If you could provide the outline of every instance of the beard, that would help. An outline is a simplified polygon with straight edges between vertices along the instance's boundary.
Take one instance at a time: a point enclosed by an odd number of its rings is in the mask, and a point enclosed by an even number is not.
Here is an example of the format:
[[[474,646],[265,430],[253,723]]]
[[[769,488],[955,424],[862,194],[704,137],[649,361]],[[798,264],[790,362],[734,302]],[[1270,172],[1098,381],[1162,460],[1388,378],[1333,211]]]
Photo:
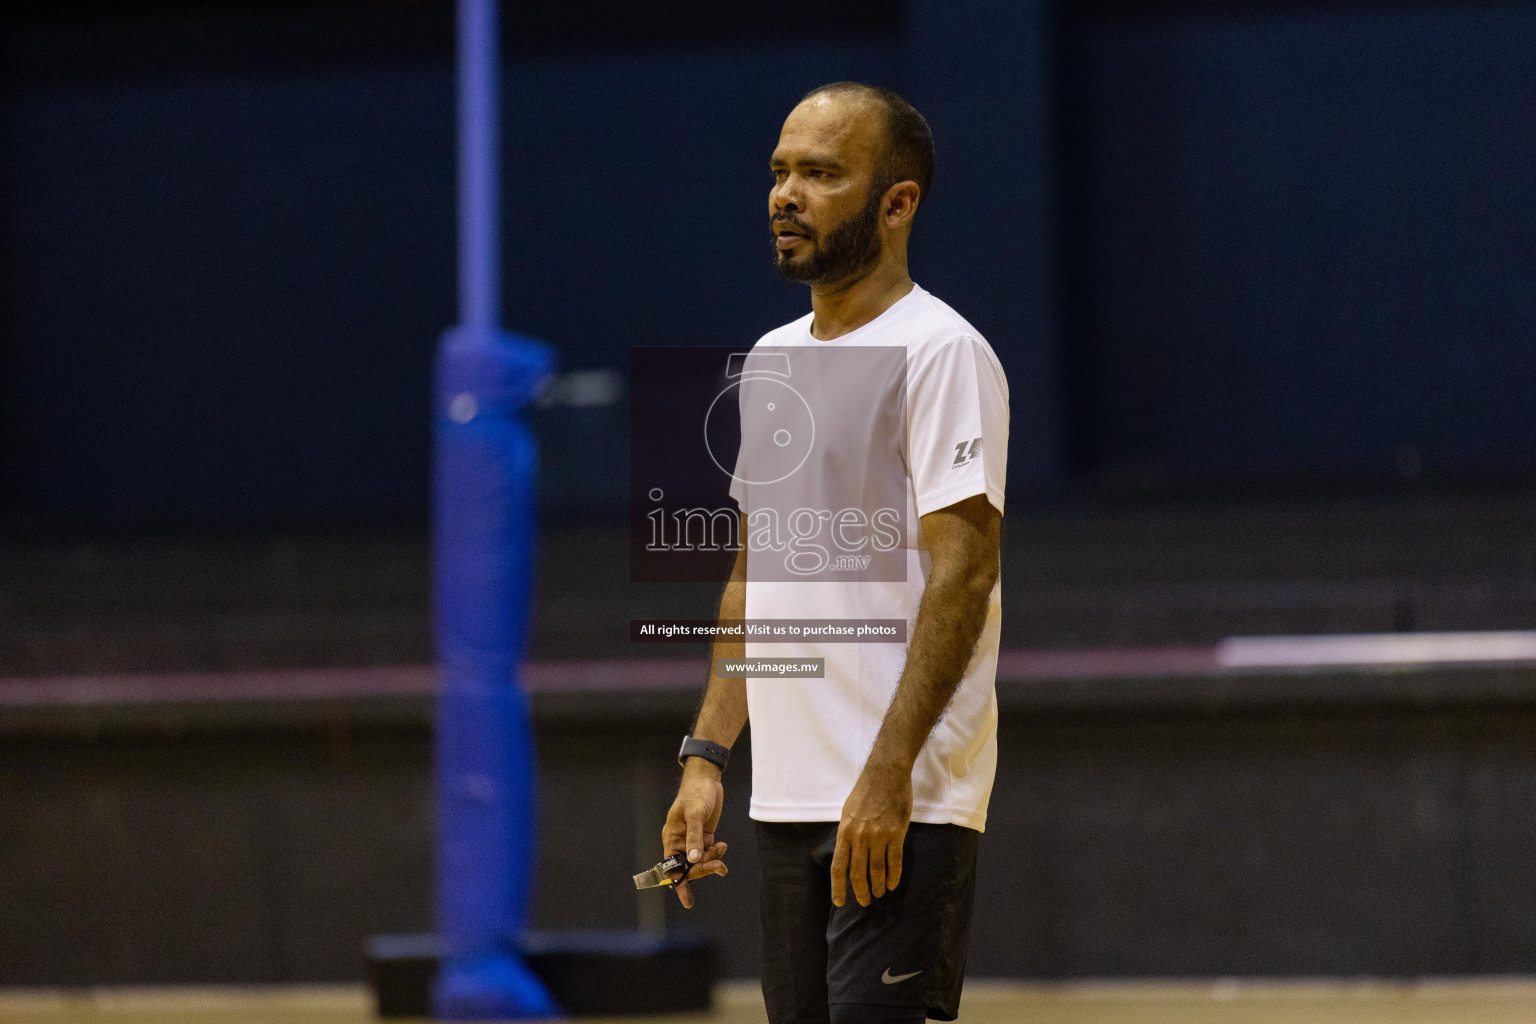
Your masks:
[[[812,246],[811,254],[798,258],[790,257],[786,251],[776,250],[778,274],[786,280],[813,285],[834,283],[851,277],[875,262],[881,254],[883,246],[877,229],[884,192],[871,190],[863,208],[829,231],[824,238],[791,218],[787,218],[796,228],[809,231],[804,237]]]

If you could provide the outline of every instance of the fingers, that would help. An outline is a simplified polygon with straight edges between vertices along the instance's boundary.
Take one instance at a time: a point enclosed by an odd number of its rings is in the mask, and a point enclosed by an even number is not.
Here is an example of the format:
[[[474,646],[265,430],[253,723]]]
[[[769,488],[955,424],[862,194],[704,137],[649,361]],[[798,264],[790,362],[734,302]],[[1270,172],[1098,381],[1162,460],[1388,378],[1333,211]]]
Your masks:
[[[886,844],[880,843],[871,850],[868,863],[869,885],[870,894],[875,900],[886,894],[886,867],[887,849]]]
[[[851,886],[853,896],[860,906],[868,906],[873,899],[879,899],[898,887],[902,879],[904,833],[890,838],[868,839],[855,828],[840,828],[831,866],[831,888],[833,904],[840,907],[846,903],[847,891]]]
[[[860,906],[868,906],[871,900],[869,882],[869,848],[867,843],[857,836],[851,844],[849,867],[850,882],[855,898]]]
[[[723,808],[723,788],[718,779],[707,780],[691,777],[685,772],[679,791],[669,811],[663,833],[663,844],[667,853],[682,852],[690,863],[698,863],[711,843]]]
[[[865,908],[898,886],[902,872],[902,847],[910,820],[911,806],[910,777],[886,768],[866,766],[845,804],[838,828],[834,857],[832,886],[835,906],[844,906],[847,885],[851,885],[856,901]]]
[[[727,843],[719,842],[712,845],[704,853],[700,863],[691,866],[685,878],[674,885],[674,889],[683,908],[691,909],[695,903],[689,882],[708,875],[726,876],[729,871],[722,858],[728,847]]]
[[[687,881],[695,880],[708,875],[726,876],[730,869],[721,861],[712,861],[693,866],[690,870]]]
[[[831,865],[831,888],[833,904],[838,907],[844,906],[846,902],[846,883],[851,883],[854,897],[860,906],[868,906],[870,901],[869,878],[869,846],[867,841],[856,827],[840,824]]]
[[[723,856],[728,847],[726,843],[720,841],[707,849],[699,862],[690,868],[687,879],[690,880],[702,877],[707,874],[724,875],[728,874],[728,868],[723,861]]]
[[[729,872],[722,860],[727,845],[713,841],[723,802],[723,790],[717,778],[710,786],[701,789],[697,780],[690,780],[686,773],[678,794],[670,808],[661,834],[664,857],[681,851],[690,866],[685,877],[673,886],[680,902],[686,908],[693,907],[693,895],[688,881],[711,874],[724,875]]]
[[[842,907],[846,901],[845,879],[848,871],[850,856],[850,846],[840,826],[831,864],[831,895],[833,904],[838,907]]]
[[[702,801],[680,798],[671,809],[662,831],[662,842],[664,854],[682,851],[690,862],[698,862],[713,839],[713,826],[708,823],[709,809]]]

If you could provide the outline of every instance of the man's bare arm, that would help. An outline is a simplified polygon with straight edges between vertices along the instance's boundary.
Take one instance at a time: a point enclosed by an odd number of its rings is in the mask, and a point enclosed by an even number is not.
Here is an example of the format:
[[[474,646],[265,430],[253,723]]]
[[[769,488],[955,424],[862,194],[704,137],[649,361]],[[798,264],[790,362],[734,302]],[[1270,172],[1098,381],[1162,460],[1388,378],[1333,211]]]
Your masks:
[[[960,682],[984,626],[990,598],[999,573],[1001,516],[984,496],[979,495],[922,517],[921,524],[932,558],[932,570],[921,601],[904,669],[895,695],[873,747],[870,761],[878,766],[903,769],[909,773],[924,743]]]
[[[745,640],[720,636],[714,642],[708,682],[692,733],[695,737],[717,743],[728,748],[733,745],[748,719],[745,680],[741,678],[720,678],[715,670],[721,659],[744,659]],[[738,553],[721,599],[718,615],[720,621],[745,619],[747,554],[745,545],[746,529],[744,520],[741,525],[743,547]],[[719,774],[719,769],[701,758],[689,758],[689,766],[702,764]]]
[[[687,758],[677,795],[669,811],[662,833],[664,856],[682,850],[694,864],[687,877],[693,880],[707,874],[727,874],[723,859],[727,844],[715,842],[714,836],[724,802],[720,768],[700,757]],[[719,636],[714,643],[707,687],[691,735],[729,748],[734,744],[748,718],[745,682],[742,678],[720,678],[715,670],[720,660],[744,658],[744,640]],[[721,621],[745,619],[746,587],[746,527],[744,516],[740,524],[742,545],[722,595],[718,616]],[[685,907],[692,907],[693,901],[690,887],[686,881],[675,886],[679,898]]]
[[[856,786],[845,804],[832,865],[832,898],[839,907],[846,901],[844,874],[849,875],[857,902],[866,905],[900,883],[902,846],[910,819],[912,801],[911,776],[918,755],[961,680],[984,625],[991,593],[999,574],[1001,516],[982,494],[921,517],[921,528],[932,558],[930,575],[921,600],[905,664],[895,694]]]

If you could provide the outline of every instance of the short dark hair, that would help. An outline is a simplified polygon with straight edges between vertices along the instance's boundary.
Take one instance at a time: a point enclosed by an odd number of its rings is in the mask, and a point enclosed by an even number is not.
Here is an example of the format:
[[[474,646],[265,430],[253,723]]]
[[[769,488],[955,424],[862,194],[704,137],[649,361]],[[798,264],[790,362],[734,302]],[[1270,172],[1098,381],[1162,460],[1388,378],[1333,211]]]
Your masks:
[[[892,90],[859,82],[841,81],[821,86],[811,90],[802,98],[802,102],[816,96],[831,93],[855,93],[880,104],[886,115],[886,133],[885,148],[876,166],[872,189],[881,195],[897,182],[908,180],[916,182],[920,189],[919,205],[928,198],[934,171],[934,146],[932,132],[924,117],[908,102]]]

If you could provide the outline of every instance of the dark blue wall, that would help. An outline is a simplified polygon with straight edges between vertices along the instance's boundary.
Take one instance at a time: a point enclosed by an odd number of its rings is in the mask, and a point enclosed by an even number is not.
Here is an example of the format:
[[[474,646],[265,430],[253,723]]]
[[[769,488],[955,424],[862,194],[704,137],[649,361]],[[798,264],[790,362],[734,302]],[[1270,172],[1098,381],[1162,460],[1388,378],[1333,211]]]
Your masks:
[[[1076,421],[1089,467],[1215,479],[1271,474],[1471,473],[1536,468],[1536,145],[1536,14],[1531,5],[1406,4],[1347,12],[1105,19],[1079,26],[1073,51],[1071,198],[1078,378]]]
[[[59,85],[22,92],[9,101],[11,189],[5,195],[16,279],[21,460],[26,495],[43,514],[115,518],[325,517],[397,512],[422,505],[427,462],[426,382],[433,339],[453,315],[451,78],[444,66],[406,66]]]
[[[836,30],[805,38],[780,26],[632,45],[514,47],[506,81],[506,286],[509,325],[552,341],[567,369],[624,368],[631,344],[739,344],[806,310],[804,290],[775,280],[763,229],[767,158],[783,115],[806,88],[837,78],[871,79],[907,93],[935,124],[940,164],[914,243],[913,274],[986,332],[1008,369],[1014,407],[1009,492],[1016,498],[1057,494],[1064,478],[1118,474],[1234,481],[1273,474],[1536,470],[1536,345],[1536,9],[1529,5],[1274,5],[1271,14],[1176,13],[1189,5],[1044,4],[975,0],[872,1],[862,29],[853,0],[839,0]],[[10,33],[3,71],[0,501],[8,518],[117,524],[408,519],[424,516],[428,472],[427,373],[437,334],[453,320],[452,84],[444,21],[430,46],[382,44],[337,59],[309,25],[356,40],[390,7],[290,8],[282,14],[203,19],[196,47],[155,22],[90,22],[93,43],[69,51],[73,22]],[[620,406],[542,410],[547,509],[613,514],[622,497],[625,410]],[[281,60],[219,59],[253,36],[291,48]],[[88,73],[37,71],[49,46]],[[124,74],[91,72],[113,46]]]
[[[1050,5],[1043,3],[1000,3],[993,0],[928,0],[911,5],[901,81],[908,97],[931,121],[936,134],[937,170],[931,202],[922,213],[911,259],[914,277],[961,312],[989,339],[1004,365],[1010,388],[1009,499],[1016,502],[1051,494],[1060,484],[1062,471],[1056,290],[1054,131],[1051,88],[1055,40]]]
[[[7,243],[18,274],[9,320],[16,378],[9,384],[11,497],[38,516],[106,521],[349,520],[421,515],[428,481],[427,376],[436,335],[453,320],[452,72],[446,55],[343,63],[190,69],[84,81],[49,76],[7,92]],[[630,345],[741,344],[808,309],[805,289],[775,279],[766,225],[767,161],[784,115],[807,88],[843,77],[875,81],[931,99],[940,149],[938,198],[919,223],[917,277],[990,333],[1014,380],[1017,490],[1046,488],[1054,473],[1051,347],[1041,197],[1019,207],[1011,193],[1046,187],[1042,7],[920,2],[899,19],[844,38],[736,40],[627,50],[606,48],[515,54],[505,75],[506,289],[509,326],[553,342],[566,369],[625,368]],[[545,503],[555,512],[616,510],[625,495],[623,405],[540,412],[546,446]],[[978,46],[986,57],[956,75]]]

